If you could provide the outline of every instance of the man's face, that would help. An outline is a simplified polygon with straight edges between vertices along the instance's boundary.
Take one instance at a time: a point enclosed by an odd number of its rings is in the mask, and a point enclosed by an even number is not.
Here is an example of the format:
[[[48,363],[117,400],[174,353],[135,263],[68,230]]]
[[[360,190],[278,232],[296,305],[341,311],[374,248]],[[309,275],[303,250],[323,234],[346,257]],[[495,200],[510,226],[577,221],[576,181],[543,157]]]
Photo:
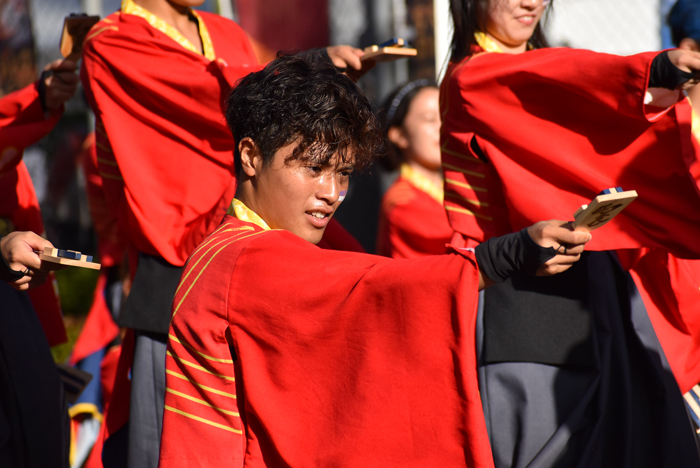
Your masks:
[[[255,201],[248,205],[273,229],[285,229],[314,244],[319,243],[330,219],[342,201],[348,189],[350,175],[353,169],[352,164],[341,164],[336,167],[334,159],[328,166],[321,166],[312,159],[304,161],[295,160],[285,163],[286,158],[291,155],[298,143],[292,143],[281,148],[276,152],[271,163],[263,167],[261,157],[255,158]]]

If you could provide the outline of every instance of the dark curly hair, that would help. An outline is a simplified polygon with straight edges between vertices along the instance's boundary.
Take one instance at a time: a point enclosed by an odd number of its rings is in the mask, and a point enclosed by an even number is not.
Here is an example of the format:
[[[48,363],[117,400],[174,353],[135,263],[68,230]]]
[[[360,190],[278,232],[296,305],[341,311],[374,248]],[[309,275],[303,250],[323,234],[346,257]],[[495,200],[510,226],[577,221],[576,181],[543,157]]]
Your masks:
[[[276,151],[287,144],[298,141],[298,145],[286,161],[313,159],[316,164],[327,165],[337,156],[336,165],[351,163],[357,171],[370,165],[381,147],[382,141],[381,129],[372,111],[371,103],[357,86],[346,76],[338,72],[333,65],[323,60],[310,60],[297,54],[280,55],[262,70],[248,75],[240,80],[228,97],[226,111],[226,120],[236,142],[246,137],[250,137],[261,150],[264,165],[270,164]],[[241,171],[240,153],[236,144],[234,156],[236,170]]]

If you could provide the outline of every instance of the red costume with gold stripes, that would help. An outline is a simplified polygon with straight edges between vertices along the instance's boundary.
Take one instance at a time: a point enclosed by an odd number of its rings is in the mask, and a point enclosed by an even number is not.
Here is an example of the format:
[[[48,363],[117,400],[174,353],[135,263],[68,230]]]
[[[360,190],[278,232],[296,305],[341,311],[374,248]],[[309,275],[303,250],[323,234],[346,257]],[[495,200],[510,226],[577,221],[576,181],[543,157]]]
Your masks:
[[[124,2],[121,12],[115,12],[96,24],[86,38],[81,77],[88,99],[96,117],[96,139],[98,167],[108,202],[123,233],[138,251],[163,258],[172,265],[181,266],[195,247],[218,225],[235,193],[235,174],[233,164],[233,140],[223,118],[222,99],[237,79],[257,69],[258,64],[247,37],[236,24],[217,15],[204,12],[192,13],[197,15],[204,54],[197,53],[191,44],[172,27],[132,2]]]
[[[443,166],[446,180],[446,207],[450,222],[469,245],[527,226],[539,218],[571,219],[574,211],[605,188],[618,186],[639,192],[639,198],[605,228],[595,232],[586,250],[659,248],[674,255],[656,254],[637,264],[643,252],[621,251],[623,267],[643,269],[633,274],[682,392],[700,380],[700,334],[692,308],[679,309],[679,302],[696,305],[700,300],[700,278],[684,273],[675,258],[700,258],[700,192],[688,169],[697,159],[691,137],[691,107],[685,98],[666,110],[644,104],[650,64],[656,53],[641,54],[624,58],[574,49],[541,49],[515,55],[487,52],[477,47],[472,55],[449,67],[441,90]],[[581,84],[581,75],[589,82],[598,79],[600,86],[592,89]],[[672,287],[680,297],[663,297]],[[514,123],[504,128],[504,115]]]
[[[640,197],[604,228],[594,232],[579,263],[553,280],[513,278],[484,292],[483,317],[477,324],[484,337],[479,349],[480,389],[496,466],[505,466],[650,466],[667,465],[700,466],[678,383],[683,391],[700,379],[700,349],[692,309],[664,306],[674,301],[669,287],[664,298],[653,297],[661,290],[654,284],[649,290],[647,273],[666,275],[665,285],[674,284],[673,265],[665,265],[668,251],[680,258],[700,258],[700,192],[688,169],[695,156],[690,137],[690,107],[680,94],[648,87],[650,66],[657,52],[623,57],[565,48],[531,50],[518,54],[505,54],[483,33],[478,32],[470,55],[448,67],[441,89],[442,134],[441,141],[445,186],[445,206],[457,239],[469,245],[522,228],[539,219],[572,219],[573,212],[608,187],[636,190]],[[632,266],[643,248],[658,249],[663,258],[643,257],[637,277],[623,270]]]
[[[284,230],[264,230],[260,225],[227,216],[221,226],[190,256],[174,303],[167,359],[167,385],[160,467],[269,466],[459,466],[480,467],[493,466],[477,388],[474,333],[478,277],[475,261],[468,252],[410,260],[394,260],[371,255],[323,250]]]

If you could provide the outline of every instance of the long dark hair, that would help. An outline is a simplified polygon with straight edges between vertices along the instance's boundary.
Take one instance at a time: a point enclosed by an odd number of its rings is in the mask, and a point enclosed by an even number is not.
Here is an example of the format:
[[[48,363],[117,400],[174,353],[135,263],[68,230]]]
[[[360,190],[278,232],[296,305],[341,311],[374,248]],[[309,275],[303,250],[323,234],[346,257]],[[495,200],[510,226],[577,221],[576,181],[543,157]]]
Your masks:
[[[489,0],[450,0],[450,9],[454,25],[453,35],[452,36],[450,61],[454,62],[458,62],[471,53],[471,47],[477,44],[474,34],[478,31],[485,32],[485,26],[489,4]],[[536,48],[540,48],[549,47],[540,21],[536,27],[530,39],[530,43]],[[551,9],[553,1],[550,1],[546,13]]]

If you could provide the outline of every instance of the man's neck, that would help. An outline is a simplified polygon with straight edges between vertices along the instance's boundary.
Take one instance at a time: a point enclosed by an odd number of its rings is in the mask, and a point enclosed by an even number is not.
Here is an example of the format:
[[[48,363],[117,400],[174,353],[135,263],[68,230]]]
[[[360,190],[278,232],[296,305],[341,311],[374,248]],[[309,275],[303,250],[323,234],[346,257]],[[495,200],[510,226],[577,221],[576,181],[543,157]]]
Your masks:
[[[177,30],[201,52],[202,46],[197,23],[191,19],[188,7],[178,5],[166,0],[133,0],[135,4],[140,6],[164,21]]]
[[[173,26],[176,26],[177,22],[189,21],[189,9],[186,7],[174,4],[166,0],[133,0],[135,4],[140,6],[152,13]]]

